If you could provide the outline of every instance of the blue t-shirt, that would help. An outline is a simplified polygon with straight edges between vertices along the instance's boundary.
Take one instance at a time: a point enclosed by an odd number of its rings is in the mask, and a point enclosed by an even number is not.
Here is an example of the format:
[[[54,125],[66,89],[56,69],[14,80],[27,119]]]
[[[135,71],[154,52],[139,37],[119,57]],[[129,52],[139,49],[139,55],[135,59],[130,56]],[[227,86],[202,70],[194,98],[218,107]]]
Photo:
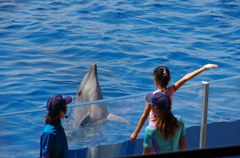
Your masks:
[[[67,142],[66,135],[63,128],[61,124],[57,125],[54,125],[46,124],[42,133],[40,140],[40,157],[42,157],[42,153],[48,153],[49,155],[49,157],[64,158],[68,158],[68,146]]]
[[[180,137],[184,137],[186,134],[185,127],[183,119],[179,116],[175,116],[177,119],[180,126],[180,128],[176,131],[175,136],[176,137],[169,137],[167,141],[165,142],[163,135],[157,131],[156,124],[156,122],[150,125],[145,128],[143,148],[148,149],[152,148],[153,145],[154,147],[155,152],[163,152],[176,151],[177,149]]]

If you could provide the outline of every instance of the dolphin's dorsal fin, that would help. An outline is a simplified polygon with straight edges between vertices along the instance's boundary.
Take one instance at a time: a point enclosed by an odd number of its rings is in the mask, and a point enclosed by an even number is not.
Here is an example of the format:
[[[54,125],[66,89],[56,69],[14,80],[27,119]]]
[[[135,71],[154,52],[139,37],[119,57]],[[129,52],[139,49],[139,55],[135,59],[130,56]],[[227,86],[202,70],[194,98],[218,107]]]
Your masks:
[[[130,125],[130,123],[125,119],[119,116],[117,116],[111,113],[109,113],[107,117],[107,120],[112,121],[119,122],[123,123],[127,125]]]
[[[89,114],[85,116],[80,123],[79,126],[84,126],[89,123],[90,123],[91,119],[90,115]]]

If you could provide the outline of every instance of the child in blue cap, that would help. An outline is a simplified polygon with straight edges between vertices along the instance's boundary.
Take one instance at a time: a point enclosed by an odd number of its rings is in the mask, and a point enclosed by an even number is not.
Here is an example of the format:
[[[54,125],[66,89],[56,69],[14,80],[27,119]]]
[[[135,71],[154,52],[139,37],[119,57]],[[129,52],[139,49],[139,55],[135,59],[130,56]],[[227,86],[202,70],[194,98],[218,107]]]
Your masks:
[[[154,150],[156,152],[154,153],[159,153],[172,151],[176,151],[179,143],[179,147],[181,151],[186,149],[186,144],[185,137],[186,133],[185,130],[185,126],[181,116],[173,115],[171,111],[171,100],[168,94],[167,93],[158,91],[160,92],[152,93],[148,93],[145,98],[146,101],[150,104],[153,111],[158,114],[154,123],[150,125],[145,128],[143,149],[143,154],[148,154],[153,153]]]
[[[67,109],[67,105],[74,101],[73,100],[72,96],[69,96],[63,97],[59,94],[57,94],[50,97],[47,103],[47,107],[48,113],[44,118],[45,118],[45,122],[46,124],[43,130],[42,134],[40,138],[40,158],[53,158],[51,157],[58,158],[68,158],[68,146],[66,137],[65,132],[61,124],[61,118],[65,118],[66,116]]]

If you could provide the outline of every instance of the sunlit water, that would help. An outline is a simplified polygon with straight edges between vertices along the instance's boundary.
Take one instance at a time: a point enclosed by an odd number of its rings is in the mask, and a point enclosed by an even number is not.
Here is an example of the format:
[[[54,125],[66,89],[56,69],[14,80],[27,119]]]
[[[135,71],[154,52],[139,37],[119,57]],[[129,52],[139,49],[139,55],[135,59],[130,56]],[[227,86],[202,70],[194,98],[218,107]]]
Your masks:
[[[18,0],[0,0],[0,76],[1,82],[0,103],[0,113],[15,112],[43,108],[50,95],[58,93],[65,95],[75,95],[82,78],[88,71],[92,63],[96,63],[98,67],[98,76],[104,99],[140,94],[155,90],[152,77],[152,73],[155,67],[163,64],[171,69],[171,85],[186,74],[199,68],[205,64],[210,63],[218,64],[220,68],[208,70],[185,84],[190,85],[204,81],[211,81],[239,75],[240,47],[240,0],[232,0],[185,1],[177,0],[162,1],[154,0],[138,0],[122,1],[118,0],[94,1],[71,1],[64,0],[60,1]],[[90,134],[86,144],[76,138],[74,144],[80,147],[95,146],[101,144],[107,144],[116,143],[116,139],[120,141],[127,140],[136,125],[144,106],[144,99],[140,98],[141,106],[119,103],[115,104],[121,116],[127,118],[132,125],[125,128],[125,132],[121,131],[120,136],[111,135],[107,138],[101,136],[108,129],[112,129],[115,133],[119,132],[119,124],[106,122],[99,127],[92,139]],[[187,113],[181,112],[179,102],[185,99],[183,94],[179,93],[174,100],[175,110],[186,117],[189,126],[199,123],[200,112],[195,115],[191,113],[195,106],[194,101],[188,101],[189,106],[185,109]],[[20,129],[10,124],[10,129],[15,132],[11,135],[23,135],[22,141],[11,146],[17,146],[30,137],[24,131],[35,130],[31,126]],[[214,120],[222,116],[228,121],[232,121],[229,114],[218,111],[210,114],[210,120]],[[34,119],[19,117],[16,123],[13,115],[13,124],[25,124],[25,121],[34,123]],[[37,144],[42,131],[35,131],[36,135],[28,142]],[[37,126],[44,126],[42,118],[46,112],[42,112],[41,118],[36,118]],[[202,87],[195,87],[193,91],[197,94],[193,96],[198,100],[202,99],[197,95]],[[88,143],[98,135],[101,139],[97,142]],[[224,109],[224,105],[218,104],[211,108]],[[76,137],[81,139],[82,135],[77,133]],[[192,96],[192,92],[188,92],[185,87],[185,92]],[[4,133],[0,137],[4,137],[8,135]],[[111,104],[107,107],[111,110]],[[87,128],[92,131],[95,128]],[[82,132],[86,134],[86,128]],[[31,152],[39,152],[34,150]]]

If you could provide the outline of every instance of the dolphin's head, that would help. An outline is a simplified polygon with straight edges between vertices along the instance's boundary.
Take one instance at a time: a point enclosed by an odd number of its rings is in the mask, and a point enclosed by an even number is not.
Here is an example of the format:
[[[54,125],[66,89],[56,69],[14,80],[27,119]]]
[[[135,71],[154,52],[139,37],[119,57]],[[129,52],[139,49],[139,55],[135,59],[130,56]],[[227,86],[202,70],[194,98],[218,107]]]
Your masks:
[[[103,98],[102,96],[102,92],[99,85],[98,81],[97,70],[97,65],[93,63],[89,71],[84,77],[81,83],[80,84],[79,88],[76,95],[75,103],[79,103],[92,101],[99,100]]]
[[[123,118],[109,113],[106,107],[105,103],[97,103],[95,104],[91,104],[83,106],[77,106],[73,108],[72,113],[71,115],[74,121],[73,122],[77,121],[77,126],[83,126],[87,124],[92,124],[99,123],[103,122],[107,120],[120,122],[129,125],[129,122]],[[76,95],[75,103],[89,102],[103,99],[102,92],[98,82],[97,69],[97,65],[93,63],[89,71],[84,77],[80,85]]]

